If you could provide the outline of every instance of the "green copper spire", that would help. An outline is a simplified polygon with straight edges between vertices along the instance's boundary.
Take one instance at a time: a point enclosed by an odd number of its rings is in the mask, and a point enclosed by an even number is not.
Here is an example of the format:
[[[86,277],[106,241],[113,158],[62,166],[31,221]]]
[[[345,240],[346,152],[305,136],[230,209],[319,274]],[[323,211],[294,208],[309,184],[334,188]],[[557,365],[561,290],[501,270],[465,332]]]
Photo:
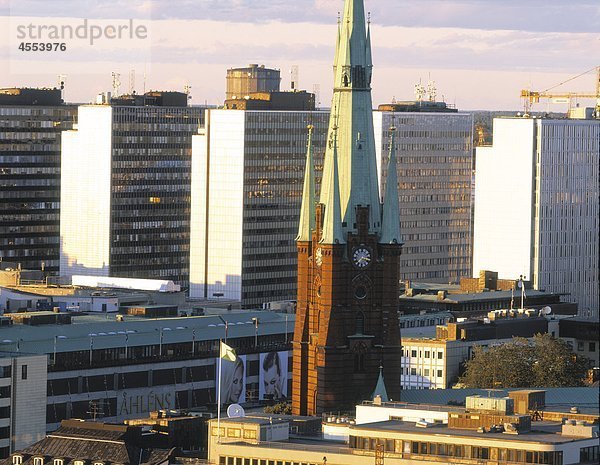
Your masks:
[[[390,129],[390,138],[389,159],[383,209],[382,227],[380,241],[381,244],[402,243],[400,227],[400,217],[397,174],[395,147],[394,138],[396,127],[392,126]]]
[[[298,234],[295,241],[310,241],[312,232],[315,228],[316,218],[315,207],[316,203],[315,192],[315,182],[314,169],[312,139],[313,125],[308,125],[308,136],[306,160],[302,201]]]
[[[331,187],[326,193],[326,198],[321,197],[321,203],[325,204],[325,210],[323,218],[323,222],[321,243],[328,244],[345,243],[342,227],[340,205],[340,194],[338,180],[338,162],[337,139],[337,127],[333,126],[332,140],[330,140],[333,149],[328,155],[333,159],[329,161],[334,168],[328,172],[328,182]]]
[[[381,227],[380,203],[372,113],[372,105],[370,83],[371,79],[371,61],[370,40],[367,34],[363,0],[346,0],[343,18],[339,27],[339,41],[334,62],[335,75],[331,117],[329,125],[328,140],[333,140],[334,125],[336,131],[338,172],[337,181],[340,194],[340,209],[344,233],[356,231],[356,206],[370,207],[369,224],[370,232],[380,233]],[[320,200],[325,206],[334,186],[332,174],[334,167],[333,147],[330,143],[326,150]]]
[[[379,375],[377,383],[374,391],[372,395],[372,400],[375,400],[375,397],[379,395],[382,402],[388,402],[389,400],[383,376],[383,368],[381,365],[379,368]]]

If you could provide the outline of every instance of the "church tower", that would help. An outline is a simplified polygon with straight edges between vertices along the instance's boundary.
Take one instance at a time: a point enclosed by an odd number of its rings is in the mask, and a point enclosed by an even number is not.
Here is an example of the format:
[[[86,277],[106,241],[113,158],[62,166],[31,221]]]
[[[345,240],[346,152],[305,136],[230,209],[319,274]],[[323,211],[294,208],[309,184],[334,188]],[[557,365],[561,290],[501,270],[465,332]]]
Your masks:
[[[380,376],[380,366],[389,398],[399,399],[400,389],[401,346],[397,313],[399,292],[399,261],[402,248],[393,129],[390,144],[388,174],[383,204],[380,200],[372,114],[371,86],[372,64],[369,26],[365,21],[363,0],[345,0],[343,20],[339,23],[334,64],[334,89],[320,194],[317,200],[313,168],[312,127],[309,132],[302,207],[297,241],[298,253],[298,286],[297,309],[294,339],[292,404],[294,414],[317,415],[325,411],[351,408],[355,403],[372,397]]]

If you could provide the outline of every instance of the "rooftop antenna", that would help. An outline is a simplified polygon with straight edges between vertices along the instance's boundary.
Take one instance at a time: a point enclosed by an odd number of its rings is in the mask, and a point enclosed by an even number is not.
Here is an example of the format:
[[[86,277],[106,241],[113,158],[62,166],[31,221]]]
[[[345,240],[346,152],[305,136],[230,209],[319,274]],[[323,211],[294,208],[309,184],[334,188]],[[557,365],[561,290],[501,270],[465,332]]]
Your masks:
[[[524,300],[526,296],[525,293],[525,289],[524,280],[527,278],[523,275],[520,275],[518,285],[520,287],[521,291],[521,309],[524,309]]]
[[[429,79],[427,87],[427,92],[429,97],[429,101],[432,102],[436,102],[437,90],[435,86],[435,82],[430,79]]]
[[[64,102],[64,98],[65,92],[64,94],[65,82],[67,76],[63,74],[59,74],[58,77],[58,86],[61,92],[61,97]]]
[[[291,90],[295,92],[296,91],[298,90],[299,70],[299,69],[298,65],[293,65],[291,68],[290,72],[291,78]]]
[[[316,108],[319,108],[321,103],[320,98],[320,84],[316,83],[317,84],[313,84],[313,93],[315,96],[315,104]]]
[[[192,99],[191,92],[192,87],[188,84],[185,84],[184,89],[184,91],[187,96],[188,101]]]
[[[129,75],[129,94],[131,95],[135,95],[135,69],[131,69]]]
[[[121,82],[120,81],[120,73],[112,72],[112,81],[113,95],[115,98],[119,96]]]
[[[424,97],[426,93],[426,89],[425,88],[422,84],[420,79],[418,84],[415,84],[414,88],[414,92],[416,97],[417,102],[422,102]]]

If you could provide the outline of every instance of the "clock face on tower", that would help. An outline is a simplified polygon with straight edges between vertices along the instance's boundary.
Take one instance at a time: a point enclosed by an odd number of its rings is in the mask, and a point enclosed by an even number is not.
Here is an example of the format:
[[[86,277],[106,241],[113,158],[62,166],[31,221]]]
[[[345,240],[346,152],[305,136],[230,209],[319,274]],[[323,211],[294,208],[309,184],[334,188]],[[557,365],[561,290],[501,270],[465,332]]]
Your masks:
[[[371,252],[367,248],[363,247],[358,247],[360,248],[355,249],[353,253],[353,264],[359,268],[366,268],[370,264],[371,260]]]

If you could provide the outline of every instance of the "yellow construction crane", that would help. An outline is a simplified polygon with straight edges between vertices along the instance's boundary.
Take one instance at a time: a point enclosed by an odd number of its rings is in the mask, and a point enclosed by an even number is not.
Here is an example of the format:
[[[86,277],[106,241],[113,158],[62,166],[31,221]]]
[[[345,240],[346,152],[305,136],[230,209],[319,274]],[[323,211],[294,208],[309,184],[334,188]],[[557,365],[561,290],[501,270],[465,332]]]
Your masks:
[[[540,99],[556,99],[569,104],[569,111],[571,111],[573,99],[584,98],[596,99],[594,115],[595,118],[600,119],[600,65],[584,72],[545,90],[540,92],[533,91],[526,89],[521,90],[521,96],[524,100],[525,114],[529,114],[531,108],[534,103],[539,103]],[[593,71],[596,71],[596,86],[595,93],[579,92],[549,92],[553,89]]]

